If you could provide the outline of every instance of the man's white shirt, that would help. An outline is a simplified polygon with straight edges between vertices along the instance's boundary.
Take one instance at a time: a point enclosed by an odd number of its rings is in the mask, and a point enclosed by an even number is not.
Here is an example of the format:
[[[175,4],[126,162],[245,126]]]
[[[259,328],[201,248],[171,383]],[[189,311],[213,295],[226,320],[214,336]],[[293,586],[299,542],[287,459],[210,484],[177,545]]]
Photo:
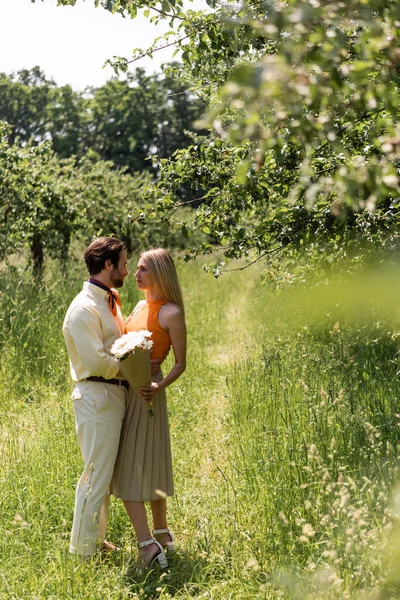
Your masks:
[[[107,379],[114,378],[119,371],[119,361],[112,356],[110,352],[111,347],[115,340],[123,335],[125,326],[119,306],[117,306],[117,316],[113,315],[109,305],[107,292],[103,289],[88,282],[84,282],[83,289],[75,298],[68,309],[63,323],[63,333],[70,360],[70,368],[71,376],[74,381],[80,381],[90,376],[101,376]]]

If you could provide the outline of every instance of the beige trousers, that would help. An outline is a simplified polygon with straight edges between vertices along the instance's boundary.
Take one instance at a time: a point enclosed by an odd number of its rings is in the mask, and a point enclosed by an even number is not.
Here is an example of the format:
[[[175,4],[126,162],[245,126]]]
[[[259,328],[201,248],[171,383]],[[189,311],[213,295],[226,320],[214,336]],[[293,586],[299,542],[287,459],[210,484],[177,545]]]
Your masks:
[[[127,392],[126,387],[98,382],[83,381],[76,383],[72,394],[76,423],[77,436],[85,466],[76,488],[76,494],[74,515],[70,546],[70,553],[89,556],[96,552],[98,545],[104,541],[108,516],[109,496],[109,489],[118,450],[121,429],[126,407]]]

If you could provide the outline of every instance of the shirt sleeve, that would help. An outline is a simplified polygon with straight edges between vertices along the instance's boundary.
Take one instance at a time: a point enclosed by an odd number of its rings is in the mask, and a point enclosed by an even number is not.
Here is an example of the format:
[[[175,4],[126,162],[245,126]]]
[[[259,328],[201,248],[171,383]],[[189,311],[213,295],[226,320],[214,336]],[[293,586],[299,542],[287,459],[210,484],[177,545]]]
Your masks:
[[[101,376],[107,379],[114,378],[119,371],[119,361],[106,352],[104,347],[100,315],[94,308],[85,306],[77,306],[71,312],[69,318],[69,328],[76,350],[83,365],[93,376]]]

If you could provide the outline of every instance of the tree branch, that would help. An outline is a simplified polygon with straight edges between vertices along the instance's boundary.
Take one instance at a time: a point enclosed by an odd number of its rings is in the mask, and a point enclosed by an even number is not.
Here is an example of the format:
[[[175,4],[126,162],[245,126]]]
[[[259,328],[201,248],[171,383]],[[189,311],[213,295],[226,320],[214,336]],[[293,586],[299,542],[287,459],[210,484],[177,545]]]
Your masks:
[[[364,113],[357,118],[348,123],[344,125],[337,131],[337,135],[341,136],[344,132],[345,133],[349,126],[352,124],[361,122],[369,118],[373,118],[386,110],[386,107],[382,107],[376,111]],[[320,146],[316,148],[314,154],[320,153],[326,146],[330,145],[330,141],[326,141]]]
[[[172,15],[156,8],[154,7],[150,7],[151,10],[153,10],[163,16],[166,17],[173,19],[185,20],[184,18],[177,15],[173,14]]]
[[[258,257],[254,260],[243,267],[236,268],[232,269],[223,269],[223,272],[227,272],[242,271],[248,268],[254,264],[258,262],[266,256],[275,254],[284,249],[287,245],[287,244],[279,246],[279,247],[272,250],[269,250],[263,253]]]
[[[175,41],[156,48],[150,49],[145,52],[141,55],[129,61],[126,61],[126,64],[131,64],[147,56],[151,56],[152,54],[156,52],[178,44],[187,39],[190,38],[190,34],[176,40]]]

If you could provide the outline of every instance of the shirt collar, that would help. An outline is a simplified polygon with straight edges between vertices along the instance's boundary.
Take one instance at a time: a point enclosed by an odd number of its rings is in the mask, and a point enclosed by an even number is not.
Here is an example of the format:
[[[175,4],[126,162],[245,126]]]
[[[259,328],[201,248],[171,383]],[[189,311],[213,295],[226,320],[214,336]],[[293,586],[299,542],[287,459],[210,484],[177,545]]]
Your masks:
[[[83,289],[87,291],[89,291],[96,296],[106,299],[108,296],[108,292],[105,290],[97,286],[92,284],[88,281],[83,282]]]

